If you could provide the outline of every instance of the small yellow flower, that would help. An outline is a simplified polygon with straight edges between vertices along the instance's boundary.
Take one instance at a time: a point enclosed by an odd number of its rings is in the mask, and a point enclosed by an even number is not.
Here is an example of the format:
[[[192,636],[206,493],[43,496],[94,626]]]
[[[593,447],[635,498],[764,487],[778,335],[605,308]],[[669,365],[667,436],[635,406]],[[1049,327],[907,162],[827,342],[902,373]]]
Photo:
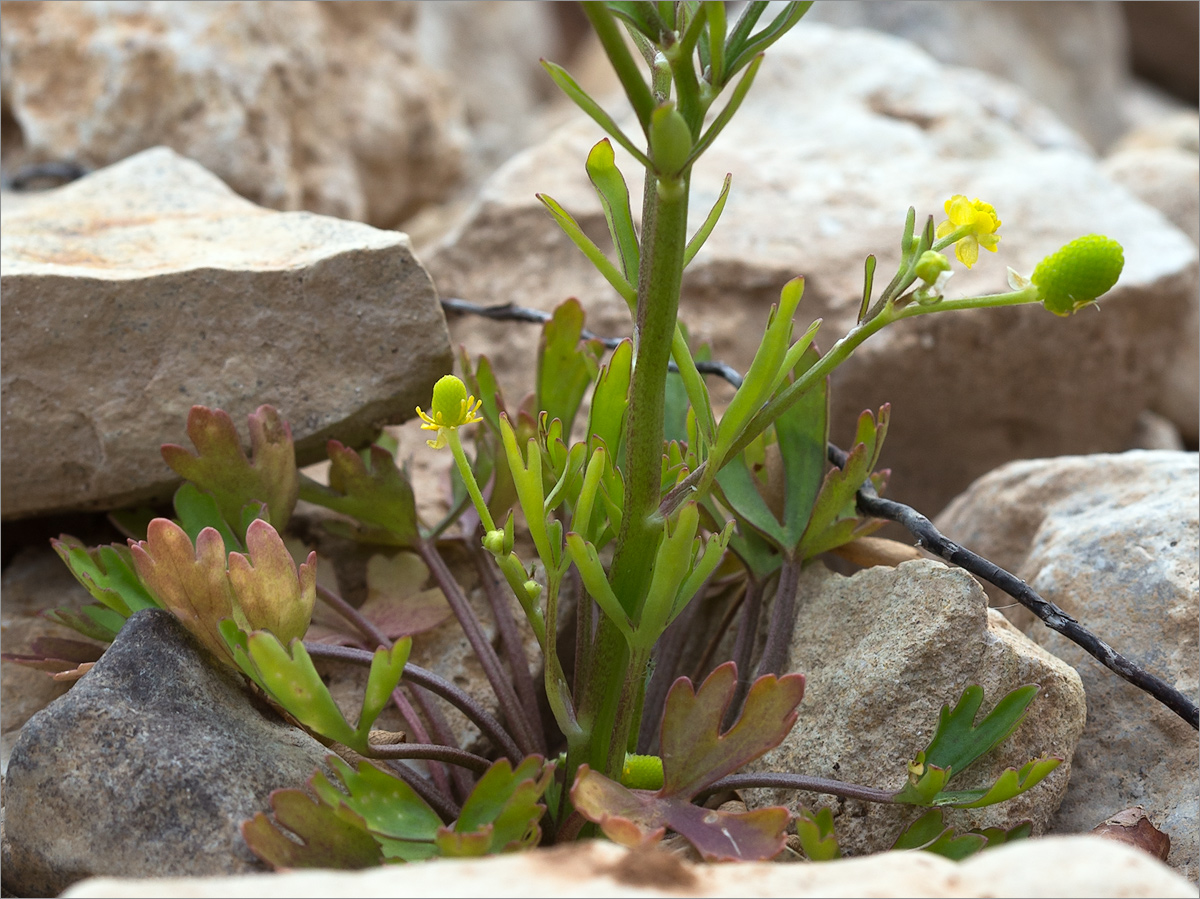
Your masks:
[[[462,380],[452,375],[443,376],[435,385],[430,413],[426,414],[418,406],[416,410],[423,423],[420,428],[437,432],[437,438],[426,442],[431,448],[440,449],[448,444],[448,432],[462,426],[478,422],[482,420],[477,414],[482,402],[467,394],[466,387]]]
[[[992,206],[979,200],[968,201],[964,195],[955,195],[943,205],[948,218],[937,227],[937,237],[942,238],[964,229],[969,229],[955,242],[955,256],[970,269],[977,260],[979,247],[995,252],[999,237],[994,233],[1002,225]]]

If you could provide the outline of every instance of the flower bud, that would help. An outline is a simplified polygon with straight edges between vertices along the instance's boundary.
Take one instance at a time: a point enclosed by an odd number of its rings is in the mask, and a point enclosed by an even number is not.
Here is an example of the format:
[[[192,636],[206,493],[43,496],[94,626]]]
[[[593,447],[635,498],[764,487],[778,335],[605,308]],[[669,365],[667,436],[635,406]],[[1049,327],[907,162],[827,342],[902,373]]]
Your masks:
[[[692,137],[686,121],[673,104],[664,104],[652,112],[649,130],[649,144],[656,172],[661,177],[674,177],[683,169],[692,150]]]
[[[536,601],[540,596],[543,588],[541,584],[532,578],[525,581],[524,586],[527,595],[532,601]]]
[[[941,273],[950,271],[951,265],[946,256],[941,253],[931,250],[927,250],[920,257],[915,267],[915,273],[921,280],[930,285],[934,284]]]
[[[484,548],[494,556],[500,556],[506,554],[504,550],[505,534],[503,530],[498,529],[487,532],[482,539],[482,544]]]
[[[1031,278],[1046,308],[1058,316],[1065,316],[1094,301],[1109,290],[1117,281],[1124,266],[1123,247],[1116,241],[1101,235],[1087,235],[1070,242],[1055,253],[1042,260],[1035,269]]]

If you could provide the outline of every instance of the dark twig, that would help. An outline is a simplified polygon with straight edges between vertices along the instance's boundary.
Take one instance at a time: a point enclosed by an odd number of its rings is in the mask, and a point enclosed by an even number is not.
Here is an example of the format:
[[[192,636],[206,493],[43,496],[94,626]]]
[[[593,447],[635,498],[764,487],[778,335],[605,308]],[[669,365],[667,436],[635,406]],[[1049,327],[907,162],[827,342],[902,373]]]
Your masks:
[[[431,701],[431,694],[414,684],[402,684],[412,698],[410,703],[401,688],[393,692],[393,701],[402,708],[402,701],[415,717],[419,713],[428,724],[428,730],[416,729],[413,733],[417,743],[437,743],[453,747],[457,742],[448,722],[437,705]],[[474,784],[469,772],[458,766],[446,767],[435,761],[429,764],[430,773],[443,772],[445,777],[434,777],[435,783],[442,789],[450,789],[450,784],[445,781],[447,776],[453,783],[453,794],[464,801],[473,788]],[[404,720],[410,720],[407,713]]]
[[[492,764],[488,759],[454,747],[433,743],[400,743],[384,746],[372,746],[369,758],[396,760],[409,759],[434,760],[469,769],[478,773],[484,773]]]
[[[925,516],[908,506],[880,497],[868,480],[857,493],[857,505],[862,514],[899,523],[917,538],[918,544],[951,563],[995,585],[1031,611],[1050,628],[1078,645],[1117,675],[1157,699],[1196,729],[1200,729],[1200,710],[1189,697],[1114,650],[1062,609],[1041,597],[1022,580],[984,558],[945,538]],[[839,467],[845,464],[846,453],[830,443],[828,450],[829,459]]]
[[[895,792],[823,778],[787,773],[773,773],[763,772],[730,775],[712,783],[696,796],[695,803],[702,803],[705,798],[721,791],[757,788],[772,788],[823,793],[847,798],[879,803],[894,803]]]
[[[456,707],[484,733],[514,764],[518,764],[525,756],[497,719],[468,694],[448,681],[432,672],[410,663],[404,667],[404,679],[410,683],[420,686],[441,697]],[[370,666],[373,654],[357,648],[310,642],[305,642],[305,648],[311,657],[346,661],[365,666]]]

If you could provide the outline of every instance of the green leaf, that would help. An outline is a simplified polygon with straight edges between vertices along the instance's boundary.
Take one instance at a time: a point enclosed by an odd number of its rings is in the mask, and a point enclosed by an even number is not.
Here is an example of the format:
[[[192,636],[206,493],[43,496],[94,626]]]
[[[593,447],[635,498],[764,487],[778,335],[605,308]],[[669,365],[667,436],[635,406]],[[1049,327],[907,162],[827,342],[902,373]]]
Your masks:
[[[640,261],[639,243],[632,219],[629,193],[626,181],[615,164],[615,158],[611,143],[606,138],[595,145],[590,152],[586,164],[587,172],[600,199],[613,243],[617,253],[626,282],[633,284],[638,276]]]
[[[562,67],[542,59],[542,64],[557,85],[610,136],[624,148],[642,165],[647,169],[653,169],[650,159],[634,145],[630,138],[623,133],[616,123],[600,105],[586,93]],[[649,116],[654,106],[652,97],[646,112],[645,123],[649,123]]]
[[[276,869],[305,868],[360,869],[381,865],[383,858],[379,844],[368,831],[361,817],[344,805],[332,806],[313,801],[303,790],[275,790],[271,795],[270,801],[278,827],[262,812],[242,824],[242,835],[248,847],[261,859]],[[285,830],[293,834],[295,839],[284,834]]]
[[[584,312],[578,299],[570,298],[557,306],[551,317],[543,326],[537,357],[537,384],[536,399],[537,407],[551,419],[560,419],[564,433],[569,433],[582,399],[599,372],[599,360],[605,347],[597,339],[582,341],[581,334],[584,323]]]
[[[715,227],[725,206],[731,186],[731,174],[726,174],[719,196],[704,222],[689,241],[684,251],[684,268],[689,264],[704,244]]]
[[[356,734],[362,745],[367,745],[371,726],[386,706],[400,681],[411,651],[412,637],[405,637],[395,642],[390,649],[378,648],[373,657],[364,691],[359,719],[356,729]]]
[[[271,406],[263,405],[248,417],[252,459],[247,458],[230,416],[222,410],[212,410],[202,406],[193,406],[188,416],[187,433],[198,452],[193,453],[178,445],[162,445],[161,454],[169,467],[215,497],[222,516],[230,525],[238,526],[242,520],[242,508],[252,501],[264,502],[268,509],[268,520],[278,528],[286,527],[298,498],[299,482],[290,427]]]
[[[159,604],[134,571],[132,555],[128,547],[115,544],[88,549],[82,542],[64,533],[57,539],[51,539],[51,545],[81,585],[96,599],[123,619],[136,612],[146,608],[160,608]]]
[[[775,549],[780,550],[790,547],[786,530],[777,520],[764,499],[746,461],[746,453],[742,452],[729,460],[721,469],[716,478],[716,483],[722,503],[733,512],[740,522],[750,526]]]
[[[973,724],[984,697],[983,688],[977,685],[968,686],[953,709],[947,704],[942,708],[935,733],[924,752],[927,764],[949,769],[954,777],[959,775],[980,757],[1001,743],[1019,726],[1039,689],[1035,683],[1014,689],[1006,695],[978,725]]]
[[[233,622],[223,622],[221,632],[238,666],[286,710],[307,728],[325,738],[339,742],[360,752],[369,751],[365,732],[361,734],[347,723],[313,664],[301,641],[293,640],[291,653],[268,631],[258,631],[238,637],[232,632],[238,630]]]
[[[124,624],[126,618],[110,608],[97,604],[87,604],[77,611],[64,608],[44,611],[40,614],[50,621],[70,628],[85,636],[105,642],[111,642]]]
[[[616,460],[621,447],[629,399],[633,352],[632,341],[625,339],[614,349],[607,364],[602,366],[593,393],[588,424],[589,454],[594,451],[598,441],[603,443],[611,460]]]
[[[662,21],[654,4],[645,0],[629,0],[609,0],[603,4],[616,15],[629,24],[651,41],[657,43],[664,31],[668,30],[666,24]]]
[[[1064,760],[1056,757],[1044,757],[1027,762],[1019,771],[1010,767],[1003,772],[990,788],[960,791],[943,791],[934,798],[934,803],[962,808],[980,808],[1006,801],[1028,790],[1040,782]]]
[[[335,755],[326,757],[344,788],[344,792],[318,772],[309,780],[313,790],[324,803],[331,806],[344,806],[362,818],[367,829],[383,844],[385,854],[410,860],[430,857],[437,853],[432,841],[444,823],[434,810],[403,780],[382,770],[366,760],[360,762],[356,770]],[[399,846],[394,843],[408,843]]]
[[[194,542],[203,529],[212,528],[220,534],[224,544],[230,551],[243,549],[244,545],[222,513],[215,497],[189,481],[180,485],[172,499],[178,523]]]
[[[639,67],[629,50],[622,33],[609,9],[602,3],[583,4],[582,10],[589,19],[644,131],[648,126],[650,116],[656,104],[653,95],[643,79]],[[592,114],[579,98],[567,91],[575,102]],[[594,101],[585,94],[583,96],[594,105]],[[648,162],[643,162],[647,170],[651,167]]]
[[[737,111],[751,86],[763,59],[761,55],[753,60],[746,72],[735,88],[726,104],[709,127],[695,143],[686,161],[689,165],[695,162],[712,144]]]
[[[829,807],[822,807],[814,816],[801,806],[795,819],[795,829],[805,855],[811,861],[826,861],[841,858],[840,848],[834,833],[832,811]]]
[[[636,308],[637,290],[621,272],[583,231],[575,219],[554,199],[539,192],[536,196],[549,211],[564,232],[625,301],[633,313]]]
[[[923,850],[954,860],[959,861],[984,849],[1015,840],[1027,838],[1031,832],[1032,824],[1027,821],[1008,830],[997,827],[981,829],[974,828],[961,835],[945,824],[943,810],[935,807],[912,822],[897,839],[891,848],[895,850]]]
[[[390,536],[394,545],[411,546],[420,539],[413,490],[406,472],[396,466],[393,453],[375,443],[363,455],[333,439],[327,444],[330,463],[328,488],[306,477],[302,482],[301,494],[303,499],[352,517],[365,524],[380,529]]]
[[[553,776],[554,765],[547,765],[541,756],[533,755],[523,760],[515,770],[507,759],[498,760],[482,776],[462,806],[459,818],[453,827],[454,838],[439,835],[438,845],[444,849],[454,847],[457,855],[461,837],[485,833],[488,853],[508,852],[535,846],[540,841],[541,831],[539,822],[546,809],[540,801]]]
[[[756,34],[750,34],[753,24],[765,9],[767,4],[754,2],[750,3],[735,27],[734,32],[726,46],[726,81],[753,57],[761,53],[795,25],[811,6],[813,2],[788,2],[772,22]],[[748,20],[749,27],[743,27],[743,20]],[[755,8],[753,12],[753,18],[749,18],[752,12],[751,7]]]

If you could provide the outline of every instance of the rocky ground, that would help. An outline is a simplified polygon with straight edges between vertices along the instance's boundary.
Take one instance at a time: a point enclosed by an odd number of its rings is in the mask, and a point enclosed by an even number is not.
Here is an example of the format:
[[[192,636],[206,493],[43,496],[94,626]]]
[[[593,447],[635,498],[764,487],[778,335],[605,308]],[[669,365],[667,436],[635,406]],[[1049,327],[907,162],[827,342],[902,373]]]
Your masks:
[[[595,333],[623,337],[631,328],[625,305],[555,226],[534,193],[553,195],[602,244],[605,222],[582,165],[599,129],[557,96],[537,58],[560,60],[600,97],[617,90],[571,4],[119,3],[3,3],[2,360],[3,651],[25,653],[37,637],[74,635],[35,614],[87,598],[47,543],[64,530],[92,545],[119,539],[104,512],[168,498],[178,483],[157,448],[181,442],[191,405],[225,408],[239,425],[264,402],[290,421],[299,459],[319,478],[327,439],[360,445],[386,426],[411,462],[421,514],[434,521],[449,503],[448,461],[409,420],[460,352],[489,356],[512,407],[531,389],[536,326],[443,313],[439,297],[548,310],[577,296]],[[832,441],[847,443],[859,412],[892,403],[892,422],[881,463],[893,471],[886,495],[923,511],[949,538],[993,560],[1187,695],[1198,695],[1200,436],[1200,124],[1193,95],[1196,51],[1173,47],[1196,23],[1125,19],[1117,4],[822,3],[770,53],[739,115],[695,171],[691,228],[699,225],[730,171],[734,186],[721,223],[685,275],[680,313],[693,339],[744,372],[784,281],[807,277],[797,327],[822,317],[821,348],[854,323],[867,253],[890,275],[907,206],[935,215],[954,192],[991,201],[1003,221],[1000,253],[952,280],[948,296],[1005,290],[1006,265],[1027,275],[1042,257],[1081,233],[1107,233],[1126,248],[1123,278],[1095,309],[1060,320],[1035,307],[982,310],[906,321],[871,340],[832,378]],[[747,867],[736,883],[667,856],[642,857],[608,845],[472,863],[422,865],[444,893],[503,894],[500,883],[544,883],[546,894],[913,894],[1195,895],[1199,853],[1195,731],[987,585],[918,553],[860,570],[841,559],[809,567],[788,667],[809,677],[796,729],[761,765],[851,780],[900,769],[929,736],[913,729],[970,682],[992,695],[1029,682],[1041,686],[1037,709],[1009,745],[1014,758],[1056,753],[1066,760],[1037,791],[956,823],[969,828],[1033,820],[1035,833],[1060,836],[990,851],[956,868],[921,852],[806,867],[791,880],[772,864]],[[272,731],[231,681],[215,678],[168,616],[140,618],[76,687],[6,661],[3,667],[4,891],[19,895],[136,895],[132,883],[84,877],[251,875],[263,866],[238,844],[237,824],[321,763],[324,748],[291,727]],[[154,882],[155,895],[395,895],[367,874],[329,886],[316,875]],[[852,801],[830,804],[848,855],[886,847],[903,826],[891,808]],[[1080,835],[1134,805],[1172,839],[1168,864]],[[453,620],[417,636],[421,662],[483,697],[479,672]],[[325,567],[329,585],[363,602],[369,580],[366,557]],[[183,706],[192,720],[179,740],[148,739],[146,721],[171,721]],[[456,564],[471,602],[486,610],[484,587],[466,557]],[[795,794],[746,798],[812,807],[828,799]],[[320,512],[300,507],[297,537],[317,534]],[[577,852],[570,885],[544,871]],[[173,692],[146,697],[145,679],[170,680]],[[265,763],[244,750],[260,743],[278,748]],[[332,669],[328,675],[352,696],[355,677]],[[476,738],[465,720],[450,722],[463,741]]]

